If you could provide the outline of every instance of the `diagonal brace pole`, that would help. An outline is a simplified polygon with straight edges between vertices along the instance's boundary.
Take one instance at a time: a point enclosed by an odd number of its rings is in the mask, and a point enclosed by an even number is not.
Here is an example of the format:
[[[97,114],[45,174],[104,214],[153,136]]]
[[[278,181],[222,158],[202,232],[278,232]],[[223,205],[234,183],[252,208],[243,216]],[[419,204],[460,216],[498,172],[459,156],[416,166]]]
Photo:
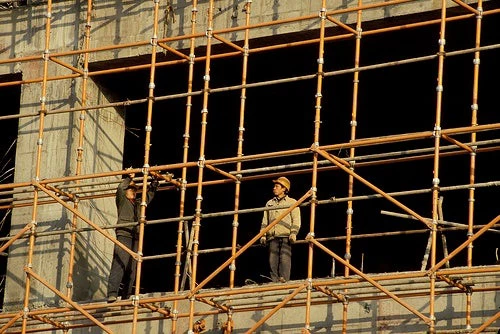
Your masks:
[[[440,268],[447,262],[457,254],[478,238],[487,231],[498,222],[500,221],[500,215],[496,217],[473,235],[472,237],[463,243],[459,246],[446,257],[443,259],[438,263],[427,271],[428,276],[429,275],[435,272]]]
[[[191,298],[195,294],[202,288],[214,277],[230,264],[257,241],[262,236],[268,231],[272,228],[282,219],[292,211],[306,200],[311,194],[311,190],[309,190],[298,200],[281,214],[270,224],[266,228],[262,230],[253,238],[249,241],[243,246],[233,255],[221,265],[204,280],[193,289],[190,293],[188,297]]]
[[[384,293],[398,303],[416,315],[423,320],[427,324],[431,322],[431,319],[427,317],[404,301],[393,293],[388,290],[381,285],[376,281],[365,274],[336,254],[319,242],[312,237],[308,237],[307,240],[315,245],[344,265],[361,277]]]
[[[428,222],[425,218],[421,216],[388,194],[365,179],[347,167],[342,163],[342,160],[318,148],[312,148],[312,150],[316,152],[328,160],[347,173],[351,175],[359,181],[367,186],[382,196],[408,213],[422,222],[430,229],[432,228],[432,224]]]
[[[107,333],[113,333],[111,330],[99,321],[88,312],[80,306],[51,285],[29,268],[25,267],[24,269],[26,273],[37,280],[49,289],[74,308],[81,313],[90,320]]]
[[[298,287],[289,295],[281,302],[277,305],[267,314],[250,328],[246,333],[255,333],[255,330],[263,324],[268,319],[278,311],[291,300],[307,286],[307,284],[303,284]]]
[[[132,251],[123,244],[117,240],[109,233],[97,225],[87,218],[80,212],[74,208],[70,206],[64,201],[50,191],[49,191],[43,186],[37,182],[33,182],[33,184],[55,200],[57,202],[77,216],[100,233],[105,237],[114,243],[125,251],[129,254],[135,259],[138,260],[138,254]]]

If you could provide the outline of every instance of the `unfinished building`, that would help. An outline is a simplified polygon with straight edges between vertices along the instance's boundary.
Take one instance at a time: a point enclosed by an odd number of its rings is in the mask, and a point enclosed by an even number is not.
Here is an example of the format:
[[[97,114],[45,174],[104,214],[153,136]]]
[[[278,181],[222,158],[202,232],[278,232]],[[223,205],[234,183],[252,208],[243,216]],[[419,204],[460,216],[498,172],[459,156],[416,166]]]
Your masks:
[[[500,329],[498,258],[498,176],[500,115],[498,104],[500,1],[371,0],[367,1],[236,0],[70,1],[40,0],[0,1],[0,92],[4,104],[1,113],[1,177],[3,306],[0,321],[0,333],[422,333],[497,333]],[[285,176],[291,180],[290,195],[298,201],[285,212],[300,208],[303,223],[293,248],[291,281],[269,282],[267,250],[259,245],[261,221],[276,177]],[[152,204],[141,206],[138,249],[129,249],[115,239],[116,219],[115,190],[122,177],[134,171],[144,204],[147,186],[155,177],[161,184]],[[132,298],[106,304],[107,283],[114,246],[123,249],[136,260],[135,288]]]

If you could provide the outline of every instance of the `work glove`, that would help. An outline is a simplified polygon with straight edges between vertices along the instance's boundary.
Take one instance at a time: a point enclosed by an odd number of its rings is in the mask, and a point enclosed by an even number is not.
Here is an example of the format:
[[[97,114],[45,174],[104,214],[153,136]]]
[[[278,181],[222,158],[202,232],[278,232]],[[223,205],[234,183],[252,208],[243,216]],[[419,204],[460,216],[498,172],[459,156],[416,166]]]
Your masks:
[[[260,239],[260,244],[264,246],[266,245],[266,237],[264,236],[263,235]]]
[[[290,233],[289,238],[290,243],[292,243],[292,244],[296,242],[296,234],[291,234]]]

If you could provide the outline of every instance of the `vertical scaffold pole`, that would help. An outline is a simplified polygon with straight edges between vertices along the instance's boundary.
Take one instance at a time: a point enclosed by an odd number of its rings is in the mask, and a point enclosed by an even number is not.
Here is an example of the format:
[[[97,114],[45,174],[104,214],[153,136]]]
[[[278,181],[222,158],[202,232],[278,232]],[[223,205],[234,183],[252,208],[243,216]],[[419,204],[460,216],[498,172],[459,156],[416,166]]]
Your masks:
[[[245,124],[246,92],[246,88],[248,67],[249,47],[249,29],[245,29],[244,42],[244,47],[242,71],[242,86],[240,100],[240,113],[238,133],[237,153],[237,157],[243,157],[244,126]],[[241,182],[242,177],[240,173],[242,168],[242,164],[239,160],[236,165],[236,175],[238,179],[235,184],[235,188],[234,209],[235,213],[233,217],[233,228],[231,252],[232,257],[236,252],[238,225],[238,215],[240,194]],[[252,0],[246,0],[245,6],[246,26],[250,25],[250,17]],[[235,266],[236,260],[233,260],[230,266],[230,277],[229,288],[234,288]]]
[[[440,181],[439,176],[440,154],[441,122],[443,87],[443,79],[445,52],[446,20],[446,0],[441,0],[441,7],[440,34],[439,38],[438,67],[436,93],[436,106],[435,117],[434,140],[434,155],[432,189],[432,216],[431,239],[431,258],[430,266],[433,267],[436,263],[436,246],[439,205],[439,185]],[[434,334],[436,321],[435,314],[435,297],[436,293],[435,289],[436,277],[436,273],[432,272],[430,276],[429,311],[429,317],[431,321],[429,323],[429,333]]]
[[[313,145],[315,148],[319,147],[321,118],[322,94],[324,75],[324,53],[325,37],[326,15],[326,0],[323,0],[319,14],[320,20],[320,31],[319,46],[317,64],[318,67],[317,74],[315,101],[314,135],[313,141]],[[315,150],[313,153],[312,175],[311,188],[310,213],[310,223],[308,236],[314,237],[315,231],[315,221],[317,201],[317,185],[318,163],[318,154]],[[313,260],[314,244],[309,241],[308,246],[307,290],[306,297],[305,322],[304,331],[309,333],[310,329],[311,301],[312,292]]]
[[[203,182],[205,159],[205,146],[207,126],[208,107],[208,103],[210,84],[211,47],[212,47],[213,30],[214,0],[210,0],[208,6],[208,13],[206,35],[206,48],[205,71],[203,78],[204,82],[203,91],[203,95],[200,143],[200,151],[198,163],[198,169],[197,192],[196,200],[195,219],[193,223],[193,247],[192,274],[190,287],[190,291],[194,291],[196,287],[198,256],[199,235],[201,222],[202,194],[203,194]],[[192,333],[194,324],[194,318],[195,298],[193,294],[189,301],[190,305],[189,320],[189,333]]]
[[[477,149],[476,142],[477,137],[475,132],[471,132],[471,139],[472,151],[470,154],[470,169],[469,184],[472,186],[469,188],[468,211],[468,227],[467,236],[470,240],[474,234],[474,220],[475,198],[475,188],[471,185],[475,185],[476,157],[476,153]],[[474,52],[473,67],[473,85],[471,111],[471,126],[478,126],[478,97],[479,77],[480,51]],[[478,13],[476,16],[476,24],[475,47],[479,48],[481,44],[482,11],[482,0],[479,0],[477,6]],[[472,290],[468,289],[466,292],[466,330],[471,330],[472,305]],[[472,268],[473,262],[473,245],[471,242],[467,249],[467,266]]]
[[[188,80],[185,119],[185,128],[183,138],[183,155],[182,162],[187,164],[189,149],[190,129],[192,105],[192,96],[189,94],[193,92],[193,81],[195,58],[195,54],[196,38],[190,37],[190,47],[188,73]],[[180,220],[177,229],[177,239],[176,256],[174,282],[174,293],[177,293],[184,288],[184,282],[180,280],[182,264],[181,262],[183,249],[183,236],[184,234],[186,247],[189,241],[189,228],[186,220]],[[182,185],[180,191],[179,217],[184,217],[185,213],[185,203],[187,179],[187,167],[182,167],[181,178]],[[198,11],[197,6],[197,0],[193,0],[191,12],[191,36],[195,35],[196,31],[197,15]],[[172,333],[175,334],[177,331],[178,301],[174,300],[172,310],[173,315],[172,320]],[[189,252],[186,253],[185,273],[187,272],[190,264],[189,256]]]
[[[40,179],[40,175],[44,130],[45,123],[44,125],[47,110],[46,108],[48,76],[48,67],[50,51],[51,22],[52,14],[52,0],[48,0],[47,3],[46,22],[45,27],[45,40],[43,58],[43,76],[41,88],[39,119],[39,127],[37,143],[35,170],[35,180],[37,183]],[[31,232],[29,238],[28,254],[26,266],[30,269],[32,268],[33,256],[35,244],[35,235],[37,223],[38,197],[39,190],[35,186],[33,197],[32,219],[31,224]],[[31,278],[29,274],[26,274],[26,281],[23,308],[22,334],[26,333],[29,308],[29,301],[31,282]]]
[[[151,51],[150,76],[148,88],[147,116],[145,130],[144,162],[142,171],[143,173],[142,192],[140,212],[139,223],[139,232],[137,252],[137,267],[135,283],[135,292],[131,299],[134,307],[133,314],[132,334],[137,333],[137,327],[141,278],[142,266],[144,235],[144,227],[146,220],[147,194],[150,154],[153,106],[154,102],[155,77],[156,71],[156,60],[158,33],[159,0],[153,0],[153,29],[151,41]]]
[[[68,274],[66,286],[67,290],[65,295],[69,298],[71,298],[73,291],[73,285],[74,261],[76,242],[76,232],[78,216],[74,214],[72,214],[71,226],[72,230],[70,237],[70,249]],[[86,110],[80,111],[79,122],[79,137],[78,142],[75,175],[80,175],[81,173],[83,157],[85,128]],[[82,107],[86,107],[87,103],[88,66],[89,62],[89,52],[83,52],[83,65],[82,92],[81,103]],[[91,18],[93,8],[93,4],[92,0],[87,1],[86,21],[84,33],[84,41],[83,50],[88,50],[90,46]],[[79,201],[75,200],[73,204],[76,211],[79,209]],[[76,180],[75,183],[80,185],[80,180]]]
[[[350,124],[351,128],[351,133],[350,140],[353,141],[356,139],[357,120],[358,95],[359,85],[359,71],[355,70],[359,68],[362,31],[361,25],[362,21],[362,10],[358,10],[357,15],[355,48],[355,52],[353,80],[353,92],[352,103],[351,120]],[[351,200],[347,202],[347,209],[346,214],[347,218],[346,227],[346,233],[345,258],[346,262],[350,263],[351,255],[351,250],[352,224],[354,211],[353,210],[353,201]],[[342,330],[343,334],[347,333],[348,311],[348,301],[346,298],[343,303]],[[350,174],[348,176],[348,197],[354,197],[354,176]],[[355,156],[355,147],[351,147],[349,156],[351,160],[350,168],[353,172],[355,168],[354,160]],[[349,277],[350,273],[349,267],[345,266],[344,273],[345,277]],[[362,0],[358,0],[358,6],[362,7]]]

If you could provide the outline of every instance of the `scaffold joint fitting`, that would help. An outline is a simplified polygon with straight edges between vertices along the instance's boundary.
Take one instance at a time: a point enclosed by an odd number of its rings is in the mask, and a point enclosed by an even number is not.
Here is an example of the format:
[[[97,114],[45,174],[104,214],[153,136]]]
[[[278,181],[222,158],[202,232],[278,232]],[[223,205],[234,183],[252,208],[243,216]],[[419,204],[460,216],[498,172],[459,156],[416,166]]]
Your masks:
[[[41,138],[39,138],[36,143],[38,146],[44,145],[43,144],[43,139]]]
[[[353,215],[353,211],[354,212],[352,208],[348,208],[346,211],[346,214],[349,215]]]
[[[441,137],[441,127],[436,125],[435,125],[433,133],[433,135],[436,139],[437,138]]]
[[[311,239],[314,239],[315,235],[315,234],[314,232],[310,232],[306,235],[305,240],[307,241]]]
[[[233,227],[237,228],[239,225],[239,223],[236,219],[234,222],[233,220],[232,227]]]
[[[433,186],[434,187],[438,187],[440,182],[440,179],[438,178],[433,178],[432,182]]]
[[[446,43],[446,39],[442,38],[438,40],[438,44],[441,46],[444,46]]]
[[[483,15],[483,7],[478,7],[477,10],[478,12],[478,16],[477,14],[476,19],[482,19]]]
[[[322,19],[326,19],[326,13],[327,9],[323,7],[323,8],[320,9],[319,16]]]
[[[235,271],[236,270],[236,266],[234,264],[230,264],[232,265],[229,265],[229,270],[231,271]]]
[[[357,127],[357,121],[356,120],[352,120],[351,122],[350,120],[350,126],[355,127]]]
[[[147,132],[151,132],[152,130],[152,126],[151,125],[147,125],[146,127],[145,125],[145,131]]]
[[[478,104],[472,104],[471,106],[471,110],[476,111],[478,110]]]
[[[442,85],[437,85],[436,88],[436,92],[443,92],[443,90],[444,90]]]
[[[351,254],[349,253],[345,253],[344,256],[344,257],[348,262],[351,258]]]
[[[70,289],[73,288],[73,283],[68,281],[66,284],[66,288]]]
[[[324,64],[324,58],[318,58],[317,61],[318,64]]]
[[[199,157],[197,164],[199,168],[204,168],[205,166],[205,158],[206,157],[203,156]]]

